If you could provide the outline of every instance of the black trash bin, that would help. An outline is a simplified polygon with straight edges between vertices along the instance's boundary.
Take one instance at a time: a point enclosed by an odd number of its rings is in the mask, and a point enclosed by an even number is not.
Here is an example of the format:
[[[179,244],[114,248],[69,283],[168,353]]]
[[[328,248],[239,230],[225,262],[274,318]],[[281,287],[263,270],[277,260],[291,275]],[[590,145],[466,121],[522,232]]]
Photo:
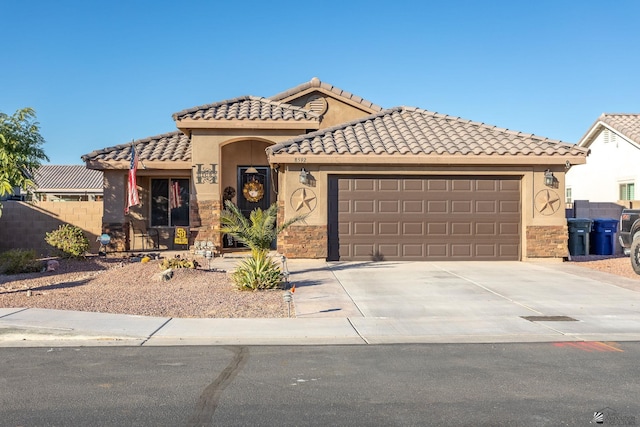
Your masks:
[[[618,221],[617,219],[605,218],[598,218],[593,220],[593,230],[591,234],[591,247],[593,254],[600,255],[614,255],[615,247],[615,235],[617,231]]]
[[[569,233],[569,239],[568,243],[570,255],[574,256],[585,255],[589,255],[590,235],[593,221],[588,218],[567,218]]]

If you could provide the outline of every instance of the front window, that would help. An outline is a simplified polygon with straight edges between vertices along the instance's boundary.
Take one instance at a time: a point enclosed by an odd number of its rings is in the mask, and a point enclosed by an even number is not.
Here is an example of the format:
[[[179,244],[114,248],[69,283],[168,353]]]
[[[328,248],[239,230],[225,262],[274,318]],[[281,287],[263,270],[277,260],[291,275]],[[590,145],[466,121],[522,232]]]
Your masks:
[[[619,188],[620,190],[620,195],[619,200],[635,200],[635,198],[634,183],[622,183]]]
[[[189,179],[151,179],[151,226],[189,226]]]

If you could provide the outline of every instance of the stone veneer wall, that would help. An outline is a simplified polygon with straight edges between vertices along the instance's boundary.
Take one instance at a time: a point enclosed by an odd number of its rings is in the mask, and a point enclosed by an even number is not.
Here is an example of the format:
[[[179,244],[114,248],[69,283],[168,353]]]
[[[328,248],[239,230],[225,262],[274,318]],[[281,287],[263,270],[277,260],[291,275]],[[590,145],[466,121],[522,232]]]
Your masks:
[[[327,254],[327,226],[292,225],[282,232],[278,241],[278,252],[289,258],[309,258],[313,259],[320,258],[326,258]]]
[[[528,226],[526,231],[527,247],[527,258],[563,258],[568,256],[568,230],[567,226]]]
[[[218,248],[222,248],[222,237],[220,231],[220,216],[223,206],[221,200],[206,200],[204,201],[198,201],[192,204],[190,221],[194,228],[191,233],[190,244],[194,244],[196,241],[201,242],[213,242],[214,246]]]

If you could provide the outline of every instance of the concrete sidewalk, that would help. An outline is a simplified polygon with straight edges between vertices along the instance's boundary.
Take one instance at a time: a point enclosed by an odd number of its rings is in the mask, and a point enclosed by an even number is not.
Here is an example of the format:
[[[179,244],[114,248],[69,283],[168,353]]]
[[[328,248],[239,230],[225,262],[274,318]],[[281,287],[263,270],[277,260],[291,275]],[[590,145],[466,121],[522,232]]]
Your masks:
[[[35,309],[0,309],[0,347],[87,346],[262,345],[349,345],[403,343],[475,343],[585,341],[640,341],[640,281],[593,271],[568,263],[545,264],[514,262],[399,262],[329,263],[318,260],[289,260],[288,265],[296,291],[294,295],[296,318],[272,319],[179,319]],[[231,269],[238,259],[217,260],[215,267]]]

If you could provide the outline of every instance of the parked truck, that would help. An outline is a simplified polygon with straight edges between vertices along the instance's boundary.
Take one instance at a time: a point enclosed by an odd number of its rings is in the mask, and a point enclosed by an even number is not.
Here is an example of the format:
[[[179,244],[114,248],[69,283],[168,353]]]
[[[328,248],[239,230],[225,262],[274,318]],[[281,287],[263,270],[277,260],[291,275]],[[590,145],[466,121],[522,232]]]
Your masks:
[[[624,209],[621,214],[618,239],[624,253],[630,256],[630,262],[635,273],[640,275],[640,209]]]

